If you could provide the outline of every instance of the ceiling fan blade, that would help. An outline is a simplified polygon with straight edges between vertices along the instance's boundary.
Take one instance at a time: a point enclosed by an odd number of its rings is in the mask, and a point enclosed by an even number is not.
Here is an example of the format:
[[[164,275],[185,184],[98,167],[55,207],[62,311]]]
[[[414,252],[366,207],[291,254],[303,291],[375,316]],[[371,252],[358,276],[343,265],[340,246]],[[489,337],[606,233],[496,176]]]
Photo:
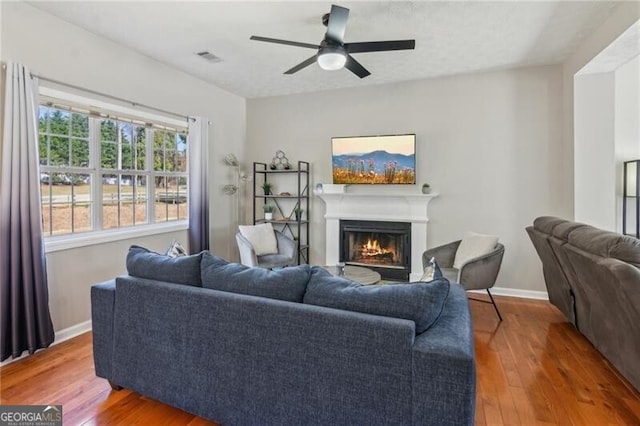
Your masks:
[[[284,74],[291,74],[295,73],[308,66],[317,61],[317,55],[315,55],[286,71]]]
[[[347,55],[347,60],[345,65],[345,69],[346,68],[355,74],[360,78],[367,77],[371,73],[365,68],[357,61],[350,55]]]
[[[395,41],[387,41],[367,42],[345,43],[344,46],[346,51],[351,54],[353,53],[374,52],[400,50],[411,50],[415,48],[415,40],[397,40]]]
[[[329,39],[338,43],[342,44],[344,40],[344,36],[349,13],[349,9],[335,5],[332,5],[328,20],[326,36]]]
[[[265,42],[281,44],[294,46],[299,47],[315,49],[319,49],[320,46],[311,44],[292,41],[277,39],[258,36],[251,36],[250,39],[253,40]]]

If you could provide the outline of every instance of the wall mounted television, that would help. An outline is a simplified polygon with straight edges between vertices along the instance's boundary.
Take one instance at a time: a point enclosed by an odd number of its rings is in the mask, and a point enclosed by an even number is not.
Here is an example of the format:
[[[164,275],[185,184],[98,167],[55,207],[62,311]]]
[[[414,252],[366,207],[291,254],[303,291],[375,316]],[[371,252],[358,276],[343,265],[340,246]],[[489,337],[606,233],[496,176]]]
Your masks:
[[[366,136],[348,137],[332,137],[332,171],[334,184],[415,184],[416,180],[415,171],[416,164],[415,159],[415,134],[405,134],[401,135]]]

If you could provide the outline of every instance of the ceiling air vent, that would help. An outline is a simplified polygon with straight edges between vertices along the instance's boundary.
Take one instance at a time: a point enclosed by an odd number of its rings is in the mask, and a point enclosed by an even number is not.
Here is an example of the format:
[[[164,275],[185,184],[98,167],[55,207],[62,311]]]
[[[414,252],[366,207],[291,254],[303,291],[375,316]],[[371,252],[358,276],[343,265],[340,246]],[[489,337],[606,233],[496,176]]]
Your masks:
[[[223,60],[208,51],[201,51],[203,52],[198,52],[197,55],[210,62],[215,63],[220,62]]]

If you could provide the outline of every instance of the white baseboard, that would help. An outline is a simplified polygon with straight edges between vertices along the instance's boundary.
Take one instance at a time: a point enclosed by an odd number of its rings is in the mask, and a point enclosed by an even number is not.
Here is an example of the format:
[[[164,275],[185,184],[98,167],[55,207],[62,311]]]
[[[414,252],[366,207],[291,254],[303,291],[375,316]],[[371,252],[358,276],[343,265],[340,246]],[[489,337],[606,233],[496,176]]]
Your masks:
[[[548,296],[547,292],[543,291],[538,291],[517,289],[498,287],[494,287],[490,289],[492,295],[514,297],[530,299],[544,300],[548,300]],[[469,292],[472,292],[486,294],[486,290],[473,290]]]
[[[79,335],[91,330],[92,328],[92,324],[91,319],[87,321],[83,322],[59,331],[55,333],[55,339],[51,346],[53,346],[63,342]],[[29,356],[28,354],[17,358],[8,359],[0,363],[0,367],[13,363],[13,362],[22,360],[27,358]]]
[[[92,328],[92,324],[91,320],[86,321],[56,332],[55,340],[52,345],[58,344],[91,330]]]

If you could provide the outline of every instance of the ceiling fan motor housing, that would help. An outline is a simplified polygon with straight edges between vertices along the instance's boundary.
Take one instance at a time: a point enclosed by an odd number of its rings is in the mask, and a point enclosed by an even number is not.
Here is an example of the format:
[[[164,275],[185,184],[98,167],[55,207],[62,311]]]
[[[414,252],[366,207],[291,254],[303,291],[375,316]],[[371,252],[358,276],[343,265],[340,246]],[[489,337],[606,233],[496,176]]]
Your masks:
[[[327,70],[337,70],[343,68],[347,60],[347,54],[343,45],[337,44],[332,44],[323,42],[318,52],[317,57],[318,63],[321,68]]]

